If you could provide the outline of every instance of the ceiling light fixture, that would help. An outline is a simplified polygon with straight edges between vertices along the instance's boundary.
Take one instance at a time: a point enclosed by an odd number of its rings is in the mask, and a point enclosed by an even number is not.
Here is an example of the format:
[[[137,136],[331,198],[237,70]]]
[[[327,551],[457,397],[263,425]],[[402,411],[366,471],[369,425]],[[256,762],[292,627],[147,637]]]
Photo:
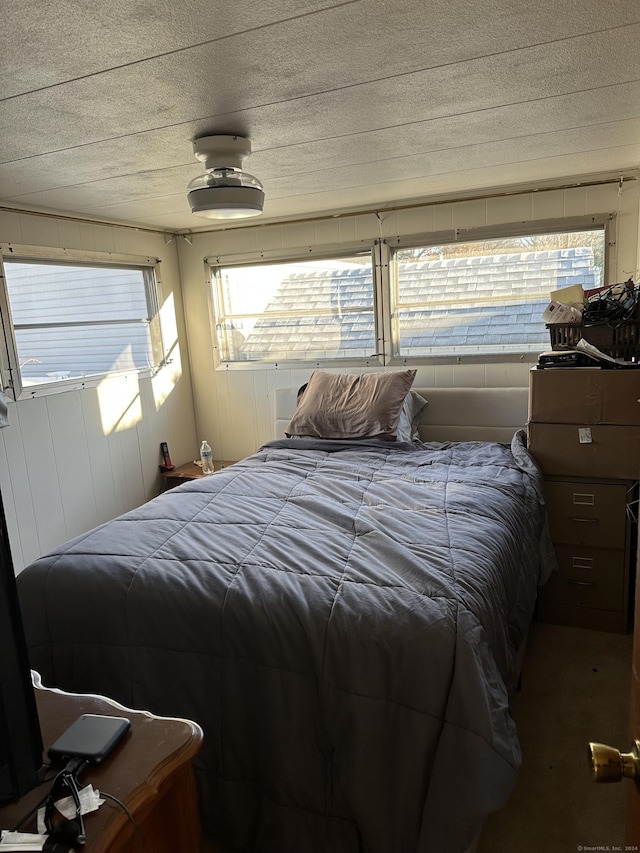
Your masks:
[[[262,213],[264,204],[264,193],[262,184],[258,179],[242,170],[242,162],[251,152],[251,142],[246,138],[234,135],[218,135],[202,137],[193,141],[193,150],[196,158],[205,163],[206,173],[192,180],[188,186],[188,200],[193,214],[211,219],[240,219],[256,216]]]

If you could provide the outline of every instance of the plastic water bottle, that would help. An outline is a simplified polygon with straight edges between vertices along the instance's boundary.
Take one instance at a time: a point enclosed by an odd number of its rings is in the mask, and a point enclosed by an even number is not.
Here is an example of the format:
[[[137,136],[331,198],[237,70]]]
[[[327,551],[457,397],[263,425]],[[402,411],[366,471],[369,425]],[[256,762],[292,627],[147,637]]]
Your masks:
[[[203,474],[210,474],[214,473],[212,450],[206,440],[203,440],[201,445],[200,452]]]

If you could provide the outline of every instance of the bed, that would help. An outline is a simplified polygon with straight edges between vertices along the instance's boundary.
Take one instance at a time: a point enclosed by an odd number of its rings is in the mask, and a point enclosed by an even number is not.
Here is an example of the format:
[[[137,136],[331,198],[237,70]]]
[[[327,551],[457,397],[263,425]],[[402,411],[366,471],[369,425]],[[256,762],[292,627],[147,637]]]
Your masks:
[[[538,588],[552,569],[540,476],[525,447],[526,389],[414,389],[428,404],[411,420],[412,440],[395,442],[376,438],[277,438],[240,462],[209,477],[184,484],[56,549],[24,570],[17,578],[31,662],[47,686],[108,696],[127,706],[195,720],[204,729],[204,744],[195,766],[201,810],[210,833],[239,850],[282,853],[451,853],[469,848],[488,814],[503,807],[515,783],[520,757],[517,734],[509,709],[518,678],[518,666]],[[276,401],[276,435],[282,435],[296,407],[297,391],[282,391]]]

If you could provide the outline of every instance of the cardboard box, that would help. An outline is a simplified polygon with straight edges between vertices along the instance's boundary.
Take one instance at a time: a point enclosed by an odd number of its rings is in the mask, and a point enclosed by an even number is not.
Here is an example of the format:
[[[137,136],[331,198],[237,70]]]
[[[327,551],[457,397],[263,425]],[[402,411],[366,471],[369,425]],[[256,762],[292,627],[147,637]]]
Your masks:
[[[528,426],[528,449],[545,475],[553,475],[636,480],[640,479],[640,426],[621,425],[544,423],[530,422]]]
[[[530,376],[529,421],[540,423],[633,425],[640,426],[640,369],[616,370],[593,368],[558,368],[532,369]]]

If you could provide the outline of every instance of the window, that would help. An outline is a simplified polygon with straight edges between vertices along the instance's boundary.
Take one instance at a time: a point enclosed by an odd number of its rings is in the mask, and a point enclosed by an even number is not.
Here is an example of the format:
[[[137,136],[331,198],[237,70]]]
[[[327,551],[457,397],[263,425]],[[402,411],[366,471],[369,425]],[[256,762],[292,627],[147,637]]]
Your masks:
[[[79,380],[121,371],[137,371],[154,367],[161,359],[157,327],[157,285],[154,265],[101,264],[12,256],[2,258],[5,284],[3,315],[11,318],[10,324],[4,322],[8,353],[8,374],[17,397],[23,389],[31,393],[66,380]]]
[[[613,215],[604,215],[511,224],[398,238],[394,242],[372,239],[371,251],[320,258],[255,260],[245,266],[241,257],[211,266],[216,344],[221,365],[321,362],[327,364],[399,364],[415,358],[424,364],[436,359],[477,361],[516,360],[535,362],[540,352],[550,348],[550,337],[542,316],[553,292],[576,285],[587,291],[610,283],[606,269],[606,247],[615,243]]]
[[[345,359],[366,359],[376,351],[373,272],[371,252],[348,256],[240,266],[214,267],[212,279],[216,321],[216,338],[221,362],[267,362]]]
[[[539,353],[550,346],[549,333],[541,317],[553,291],[578,283],[586,290],[604,285],[605,230],[602,226],[588,230],[540,234],[400,248],[393,252],[391,265],[392,299],[391,318],[394,357],[464,356]]]

